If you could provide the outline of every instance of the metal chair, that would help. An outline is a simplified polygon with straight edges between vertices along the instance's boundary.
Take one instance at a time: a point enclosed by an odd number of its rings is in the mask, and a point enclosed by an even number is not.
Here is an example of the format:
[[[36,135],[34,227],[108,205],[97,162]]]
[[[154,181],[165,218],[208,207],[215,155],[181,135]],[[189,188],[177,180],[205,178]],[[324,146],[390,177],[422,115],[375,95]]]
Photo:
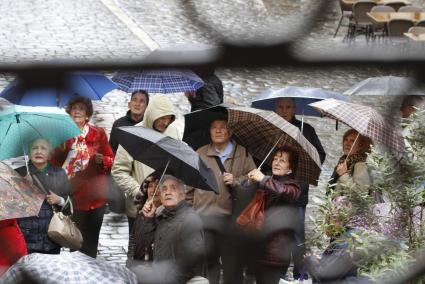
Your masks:
[[[374,39],[375,39],[377,35],[383,37],[388,35],[388,30],[386,24],[378,23],[372,23],[372,35]],[[378,5],[374,7],[373,7],[370,12],[397,12],[392,7],[384,5]]]
[[[404,6],[399,8],[398,12],[423,12],[423,9],[419,7],[411,6]]]
[[[391,19],[388,24],[388,28],[389,36],[392,37],[403,37],[404,33],[408,32],[409,29],[414,26],[414,22],[410,20],[404,19]]]
[[[352,9],[352,5],[348,4],[346,4],[343,0],[339,0],[339,3],[341,11],[341,16],[339,20],[338,25],[335,32],[333,37],[336,37],[343,20],[343,18],[347,18],[350,21],[352,18],[353,14]]]
[[[417,22],[415,26],[421,26],[425,27],[425,20],[424,20]]]
[[[353,6],[353,18],[350,23],[349,32],[350,36],[355,37],[357,33],[361,33],[364,32],[367,41],[372,33],[372,23],[371,19],[366,14],[371,11],[372,8],[376,6],[375,2],[368,0],[364,1],[360,1],[356,2]]]
[[[407,5],[403,2],[391,2],[384,4],[393,8],[394,8],[395,11],[398,11],[400,7],[406,6]]]

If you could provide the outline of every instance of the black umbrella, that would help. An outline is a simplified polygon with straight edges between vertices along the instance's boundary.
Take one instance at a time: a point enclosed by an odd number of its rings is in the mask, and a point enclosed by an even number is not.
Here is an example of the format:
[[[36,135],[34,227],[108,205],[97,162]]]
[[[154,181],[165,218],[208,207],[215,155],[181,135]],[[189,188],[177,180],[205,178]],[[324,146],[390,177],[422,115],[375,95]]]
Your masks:
[[[227,120],[227,107],[233,107],[233,105],[227,104],[219,104],[219,105],[185,114],[184,116],[185,120],[185,127],[183,137],[183,141],[189,144],[192,148],[196,150],[201,147],[205,145],[210,143],[210,138],[209,127],[212,121],[219,119],[223,119]]]
[[[174,174],[174,176],[182,180],[187,185],[206,190],[211,190],[218,193],[218,186],[213,172],[203,161],[196,152],[183,142],[176,140],[151,129],[138,126],[126,126],[117,128],[119,132],[118,141],[124,148],[134,159],[143,163],[154,169],[165,168]]]

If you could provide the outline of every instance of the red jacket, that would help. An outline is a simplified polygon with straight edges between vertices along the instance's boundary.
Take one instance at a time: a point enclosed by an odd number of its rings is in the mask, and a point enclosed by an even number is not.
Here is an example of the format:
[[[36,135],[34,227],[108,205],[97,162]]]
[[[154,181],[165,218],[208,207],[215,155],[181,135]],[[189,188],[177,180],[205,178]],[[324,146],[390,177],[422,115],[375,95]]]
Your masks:
[[[86,142],[90,158],[89,164],[85,170],[76,174],[70,181],[73,188],[74,208],[86,211],[98,208],[104,205],[106,202],[108,187],[107,175],[110,171],[114,160],[114,155],[108,141],[107,136],[103,128],[91,125],[89,125],[89,131],[86,136]],[[52,163],[58,166],[62,166],[74,142],[75,138],[70,138],[61,149],[57,149],[52,160]],[[95,153],[99,153],[103,155],[103,164],[100,165],[95,163]]]
[[[21,256],[27,255],[27,248],[23,234],[19,228],[15,219],[10,219],[8,220],[1,220],[0,223],[0,275],[4,272],[17,261],[18,261]]]

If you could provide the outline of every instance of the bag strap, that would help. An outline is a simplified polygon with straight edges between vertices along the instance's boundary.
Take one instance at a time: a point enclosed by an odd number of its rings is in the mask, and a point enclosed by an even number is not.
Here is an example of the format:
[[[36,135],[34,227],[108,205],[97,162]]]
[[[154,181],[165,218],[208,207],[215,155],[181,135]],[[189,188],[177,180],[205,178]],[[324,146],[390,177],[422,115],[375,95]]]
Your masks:
[[[226,171],[223,164],[222,163],[219,157],[218,156],[214,156],[215,159],[219,167],[222,174]]]
[[[40,181],[35,175],[31,175],[32,179],[36,181],[37,185],[45,194],[49,194],[48,192]],[[72,216],[74,212],[73,207],[73,205],[71,200],[68,196],[63,206],[62,205],[61,213],[69,202],[70,207],[70,211]],[[53,211],[56,212],[56,210],[54,206],[52,204],[51,206]]]

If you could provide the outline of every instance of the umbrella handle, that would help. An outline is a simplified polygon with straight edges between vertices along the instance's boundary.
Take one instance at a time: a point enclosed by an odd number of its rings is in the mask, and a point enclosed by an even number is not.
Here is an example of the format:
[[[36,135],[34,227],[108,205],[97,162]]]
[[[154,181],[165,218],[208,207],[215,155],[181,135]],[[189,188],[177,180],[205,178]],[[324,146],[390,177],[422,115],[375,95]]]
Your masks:
[[[354,146],[356,143],[358,139],[360,134],[358,133],[353,144],[352,145],[348,154],[347,153],[346,161],[350,155],[352,151]]]
[[[283,136],[282,134],[274,145],[270,150],[259,166],[258,169],[259,170],[261,170],[261,168],[272,152],[283,137]]]
[[[159,180],[154,193],[153,196],[154,197],[155,197],[158,190],[161,182],[165,174],[170,162],[170,158],[167,162],[167,163],[163,172],[160,178],[160,180]]]

